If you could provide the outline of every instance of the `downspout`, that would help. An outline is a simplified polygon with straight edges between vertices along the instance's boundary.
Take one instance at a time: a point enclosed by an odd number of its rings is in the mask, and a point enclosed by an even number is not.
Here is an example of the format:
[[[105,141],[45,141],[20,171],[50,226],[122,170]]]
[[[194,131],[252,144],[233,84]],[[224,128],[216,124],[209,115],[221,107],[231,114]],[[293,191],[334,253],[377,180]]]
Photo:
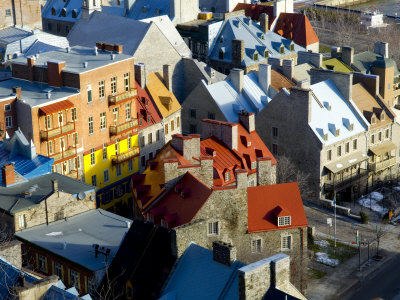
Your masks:
[[[301,293],[303,290],[303,258],[304,253],[303,249],[304,245],[303,241],[304,231],[303,233],[303,228],[300,228],[300,237],[301,241],[300,256],[301,259],[300,264],[301,271],[300,280],[300,285]]]

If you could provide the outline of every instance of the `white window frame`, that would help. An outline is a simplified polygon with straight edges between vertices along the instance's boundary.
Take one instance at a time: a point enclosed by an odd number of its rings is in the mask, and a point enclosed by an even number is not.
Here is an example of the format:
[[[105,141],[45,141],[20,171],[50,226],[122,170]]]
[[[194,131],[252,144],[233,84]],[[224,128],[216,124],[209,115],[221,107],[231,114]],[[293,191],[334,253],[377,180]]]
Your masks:
[[[131,119],[131,103],[126,103],[125,106],[125,113],[126,121],[132,120]]]
[[[278,217],[278,226],[290,226],[291,224],[291,216],[281,216],[283,217]]]
[[[215,222],[208,222],[208,226],[207,230],[208,234],[206,235],[213,236],[218,236],[219,234],[220,229],[219,226],[219,222],[217,221],[213,221]]]
[[[87,89],[88,103],[92,103],[93,102],[93,98],[92,87],[91,85],[87,85]]]
[[[89,135],[93,135],[94,133],[93,117],[89,117],[88,119],[88,123]]]
[[[5,122],[6,128],[11,128],[13,127],[12,116],[6,116],[5,118]]]
[[[282,235],[281,236],[281,250],[284,251],[291,250],[292,246],[292,235],[286,234]]]
[[[24,214],[22,214],[18,216],[19,228],[26,228],[26,215]]]
[[[230,181],[230,172],[228,171],[226,172],[224,178],[225,176],[225,180],[226,182]]]
[[[103,80],[99,82],[99,98],[102,99],[105,97],[105,81]]]
[[[77,108],[72,108],[71,111],[71,117],[72,121],[76,121],[77,119]]]
[[[127,144],[128,149],[131,149],[132,148],[131,137],[132,137],[130,133],[129,135],[128,133]]]
[[[104,143],[102,149],[103,161],[106,160],[107,160],[107,144]]]
[[[117,92],[117,77],[115,76],[111,78],[111,91],[112,95],[115,95]]]
[[[102,112],[101,114],[100,112],[100,129],[104,129],[107,127],[106,123],[107,125],[106,118],[106,112]]]
[[[95,163],[95,149],[93,148],[91,149],[90,150],[90,154],[91,166],[95,165],[96,161]]]
[[[103,177],[104,183],[109,182],[110,178],[109,177],[109,170],[108,168],[104,170],[103,173]]]
[[[256,238],[258,239],[252,239],[251,242],[251,252],[254,253],[261,253],[262,251],[262,239],[260,238]]]
[[[11,107],[11,103],[7,103],[9,104],[5,104],[4,107],[4,111],[6,112],[10,112],[12,110]]]
[[[124,76],[124,88],[126,92],[130,90],[130,73],[125,73]]]

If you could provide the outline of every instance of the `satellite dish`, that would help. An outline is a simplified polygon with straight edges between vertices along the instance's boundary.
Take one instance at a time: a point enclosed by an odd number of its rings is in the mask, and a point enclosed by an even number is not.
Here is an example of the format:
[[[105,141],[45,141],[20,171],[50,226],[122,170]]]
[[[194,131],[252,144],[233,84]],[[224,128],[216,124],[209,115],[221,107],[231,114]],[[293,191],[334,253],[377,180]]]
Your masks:
[[[78,199],[81,200],[85,199],[85,193],[83,192],[79,192],[78,195]]]

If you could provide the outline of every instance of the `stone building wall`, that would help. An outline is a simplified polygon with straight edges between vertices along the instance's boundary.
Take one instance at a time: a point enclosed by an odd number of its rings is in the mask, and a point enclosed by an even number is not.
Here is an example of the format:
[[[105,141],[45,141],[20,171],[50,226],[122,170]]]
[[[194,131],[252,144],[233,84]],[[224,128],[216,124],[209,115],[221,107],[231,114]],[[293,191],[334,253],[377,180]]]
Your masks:
[[[41,7],[45,4],[46,0],[14,0],[12,1],[0,1],[0,28],[2,27],[15,25],[20,26],[28,26],[33,29],[36,28],[42,29],[41,11]]]
[[[22,265],[22,257],[21,242],[17,240],[9,240],[11,241],[2,242],[0,246],[0,257],[4,258],[6,260],[14,266],[19,269],[21,269]]]

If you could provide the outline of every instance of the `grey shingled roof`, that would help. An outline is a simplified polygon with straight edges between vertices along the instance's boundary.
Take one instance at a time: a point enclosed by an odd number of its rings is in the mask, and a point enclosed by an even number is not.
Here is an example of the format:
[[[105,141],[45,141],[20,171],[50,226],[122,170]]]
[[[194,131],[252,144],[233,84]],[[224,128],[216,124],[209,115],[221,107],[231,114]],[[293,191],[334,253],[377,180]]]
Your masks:
[[[23,29],[15,27],[8,27],[1,30],[0,31],[0,43],[8,44],[22,39],[32,35],[33,33],[30,31]]]
[[[56,173],[51,173],[28,180],[11,186],[5,187],[0,186],[0,209],[8,212],[11,214],[36,206],[46,197],[52,193],[52,180],[56,179],[58,180],[59,190],[72,195],[75,196],[82,192],[87,193],[93,191],[95,187],[60,174]],[[31,196],[27,198],[23,197],[23,192],[31,192]]]
[[[366,51],[354,55],[353,59],[353,63],[351,67],[362,73],[366,74],[370,73],[370,69],[372,65],[372,63],[378,59],[378,58],[382,58],[382,56],[373,52],[367,51]],[[400,75],[400,73],[396,64],[392,59],[387,59],[384,60],[389,64],[395,65],[394,66],[394,70],[395,76],[396,76]]]
[[[125,236],[129,229],[126,223],[132,221],[118,215],[99,209],[85,212],[63,220],[37,226],[20,231],[15,234],[17,238],[23,241],[37,246],[93,271],[103,269],[106,265],[105,256],[100,253],[96,259],[93,245],[97,244],[101,247],[107,248],[111,250],[108,260],[108,265],[111,264]]]

